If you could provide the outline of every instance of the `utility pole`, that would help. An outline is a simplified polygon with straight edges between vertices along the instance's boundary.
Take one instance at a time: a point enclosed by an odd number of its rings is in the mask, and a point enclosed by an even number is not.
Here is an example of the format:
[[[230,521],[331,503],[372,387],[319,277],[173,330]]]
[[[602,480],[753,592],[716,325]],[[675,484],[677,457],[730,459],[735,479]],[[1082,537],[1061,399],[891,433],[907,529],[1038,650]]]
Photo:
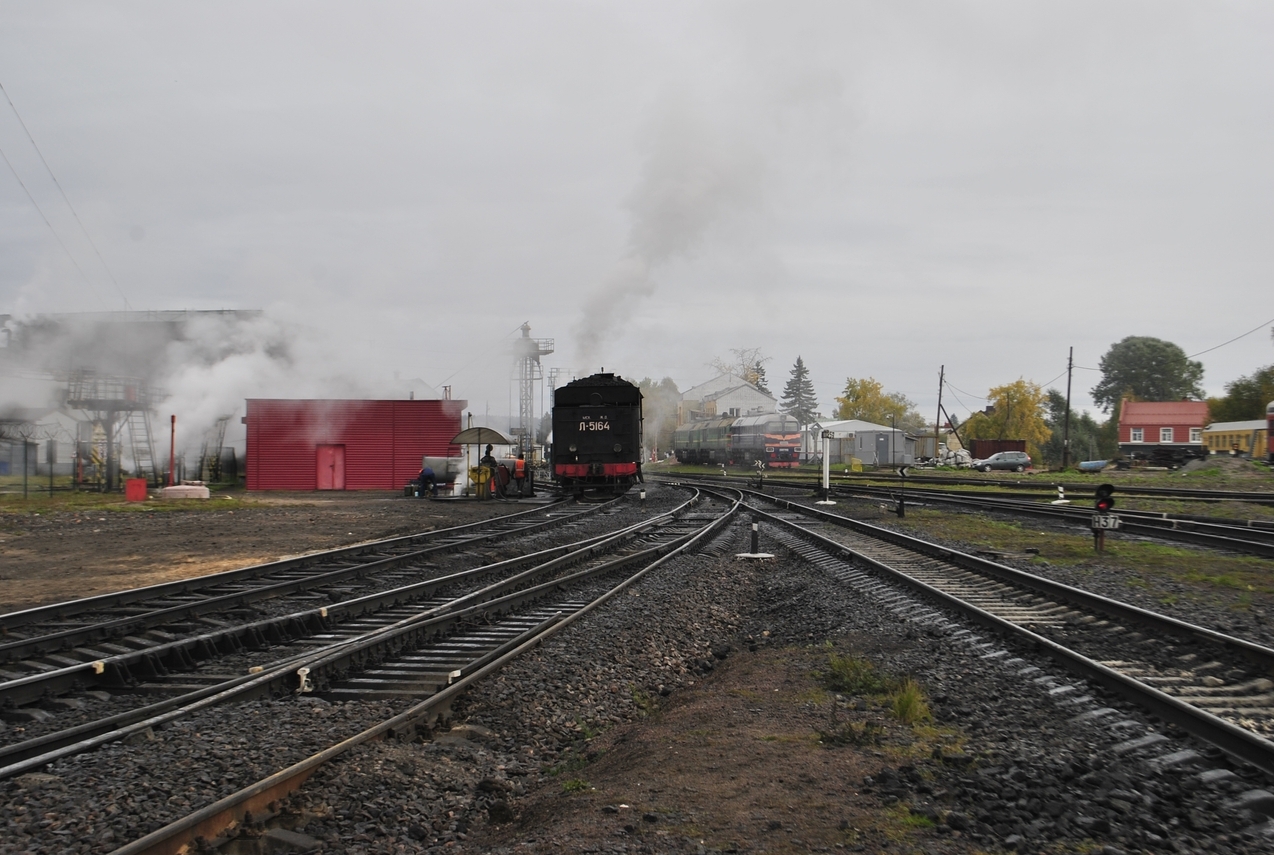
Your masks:
[[[1067,388],[1064,432],[1062,466],[1064,472],[1069,466],[1069,435],[1071,404],[1071,384],[1073,365],[1073,346],[1069,348],[1067,375],[1068,380]]]
[[[936,466],[940,462],[939,447],[940,430],[942,414],[942,395],[944,384],[945,364],[940,367],[940,376],[937,413],[935,419],[935,433],[934,462]]]

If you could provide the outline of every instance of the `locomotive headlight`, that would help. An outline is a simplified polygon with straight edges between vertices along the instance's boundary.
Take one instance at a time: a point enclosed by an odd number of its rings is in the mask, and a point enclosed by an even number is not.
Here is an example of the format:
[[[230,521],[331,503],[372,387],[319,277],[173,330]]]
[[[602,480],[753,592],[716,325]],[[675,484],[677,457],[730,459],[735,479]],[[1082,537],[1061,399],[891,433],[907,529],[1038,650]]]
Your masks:
[[[618,453],[622,451],[622,446],[620,443],[616,443],[613,447],[614,452]]]
[[[577,446],[574,444],[570,444],[568,450],[573,453],[577,451]]]

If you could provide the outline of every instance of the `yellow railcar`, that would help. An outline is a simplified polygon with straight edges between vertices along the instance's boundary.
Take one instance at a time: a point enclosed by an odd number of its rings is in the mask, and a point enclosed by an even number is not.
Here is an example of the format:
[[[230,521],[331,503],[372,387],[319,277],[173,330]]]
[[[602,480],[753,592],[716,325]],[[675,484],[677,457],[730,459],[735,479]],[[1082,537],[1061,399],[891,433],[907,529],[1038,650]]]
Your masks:
[[[1249,421],[1216,423],[1207,426],[1203,431],[1203,441],[1211,454],[1233,454],[1260,459],[1264,457],[1268,448],[1268,426],[1266,420],[1253,420]]]

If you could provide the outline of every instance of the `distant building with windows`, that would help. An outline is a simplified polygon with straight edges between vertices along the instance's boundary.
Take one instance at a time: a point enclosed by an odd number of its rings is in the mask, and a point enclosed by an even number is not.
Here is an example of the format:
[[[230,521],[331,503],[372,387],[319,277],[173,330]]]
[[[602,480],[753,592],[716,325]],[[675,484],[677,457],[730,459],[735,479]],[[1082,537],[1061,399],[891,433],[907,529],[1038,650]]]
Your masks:
[[[684,392],[678,408],[678,426],[693,420],[711,418],[777,413],[777,399],[735,374],[723,373]]]
[[[1121,402],[1118,426],[1120,452],[1131,460],[1171,466],[1206,456],[1207,450],[1203,440],[1204,429],[1208,422],[1208,407],[1205,401],[1186,400],[1162,402],[1139,402],[1126,399]]]

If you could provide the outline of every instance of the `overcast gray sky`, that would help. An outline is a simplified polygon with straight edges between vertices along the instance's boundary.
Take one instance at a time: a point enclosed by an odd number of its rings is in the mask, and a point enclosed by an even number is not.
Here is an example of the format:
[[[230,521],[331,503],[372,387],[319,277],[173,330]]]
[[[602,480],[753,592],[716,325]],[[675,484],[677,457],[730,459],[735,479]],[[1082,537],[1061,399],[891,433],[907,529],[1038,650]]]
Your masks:
[[[709,377],[708,362],[734,348],[763,347],[776,394],[801,354],[826,412],[848,376],[873,376],[933,414],[941,364],[953,386],[944,403],[963,417],[991,387],[1022,378],[1064,389],[1067,349],[1091,369],[1111,344],[1128,335],[1159,336],[1198,354],[1274,318],[1274,5],[1267,2],[705,2],[20,2],[0,1],[0,81],[18,113],[0,101],[0,212],[0,312],[257,307],[310,337],[304,370],[321,379],[340,371],[384,395],[396,375],[450,385],[477,410],[508,411],[509,341],[523,321],[557,345],[545,364],[581,374],[603,367],[633,378],[670,376],[684,389]],[[1274,359],[1269,325],[1202,356],[1208,393]],[[287,393],[239,370],[242,395]],[[1073,388],[1082,408],[1099,375],[1080,369]],[[65,203],[16,117],[20,115],[72,206]]]

